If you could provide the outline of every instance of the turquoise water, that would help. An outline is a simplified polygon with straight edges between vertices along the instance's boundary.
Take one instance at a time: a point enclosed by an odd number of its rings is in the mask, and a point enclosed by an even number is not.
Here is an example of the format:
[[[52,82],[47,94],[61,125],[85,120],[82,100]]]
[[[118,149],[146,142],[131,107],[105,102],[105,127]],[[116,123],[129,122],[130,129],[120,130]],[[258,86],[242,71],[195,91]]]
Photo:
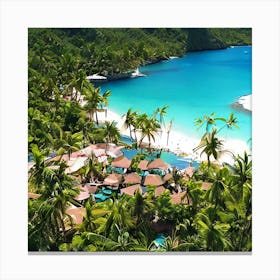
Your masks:
[[[223,50],[205,51],[186,54],[183,58],[177,58],[151,65],[145,66],[140,68],[141,72],[147,75],[146,77],[113,81],[102,85],[102,91],[109,90],[112,92],[109,109],[123,115],[130,107],[141,112],[151,113],[158,107],[169,105],[168,114],[166,118],[167,121],[174,118],[173,130],[177,130],[193,137],[201,137],[203,130],[198,131],[194,126],[194,119],[215,112],[217,116],[227,118],[232,111],[238,119],[240,128],[229,131],[223,130],[220,135],[222,136],[241,139],[247,142],[251,137],[251,115],[239,112],[231,108],[230,104],[236,100],[239,96],[248,94],[252,92],[252,48],[248,46],[236,47]]]

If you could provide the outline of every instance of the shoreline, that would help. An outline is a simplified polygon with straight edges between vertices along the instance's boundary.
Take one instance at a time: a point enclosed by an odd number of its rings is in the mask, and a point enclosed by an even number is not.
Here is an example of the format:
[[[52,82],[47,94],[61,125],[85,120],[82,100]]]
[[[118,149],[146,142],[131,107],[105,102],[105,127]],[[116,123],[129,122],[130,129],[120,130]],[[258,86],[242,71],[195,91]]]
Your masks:
[[[162,149],[166,151],[169,151],[177,155],[182,154],[192,158],[197,161],[204,161],[208,159],[204,153],[201,157],[199,151],[194,154],[193,149],[199,145],[201,139],[188,136],[188,135],[175,130],[170,131],[168,146],[167,143],[167,134],[165,130],[164,130],[155,137],[155,143],[152,140],[151,147],[158,149]],[[251,154],[251,150],[245,141],[240,139],[234,138],[225,138],[219,138],[224,141],[224,149],[228,150],[237,156],[239,154],[242,156],[245,150],[249,154]],[[120,134],[130,138],[129,129],[123,129],[123,119],[120,114],[107,108],[107,118],[104,112],[98,112],[98,118],[100,122],[110,121],[109,122],[115,121],[117,127],[120,131]],[[227,153],[220,157],[219,162],[226,162],[233,165],[233,160],[232,155]],[[145,137],[143,142],[147,143],[148,142]]]
[[[249,113],[251,114],[252,112],[251,104],[252,94],[246,94],[248,95],[243,95],[238,98],[237,99],[236,101],[231,104],[232,108],[236,109],[237,110],[242,112]]]

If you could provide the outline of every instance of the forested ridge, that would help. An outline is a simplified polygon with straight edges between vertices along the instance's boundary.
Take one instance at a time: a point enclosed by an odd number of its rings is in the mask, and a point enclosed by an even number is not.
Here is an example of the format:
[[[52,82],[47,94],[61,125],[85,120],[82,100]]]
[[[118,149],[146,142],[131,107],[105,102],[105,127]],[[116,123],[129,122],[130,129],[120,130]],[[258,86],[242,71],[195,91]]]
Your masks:
[[[186,52],[191,51],[226,48],[231,45],[251,45],[251,28],[215,28],[211,29],[205,28],[29,28],[29,66],[37,71],[40,67],[40,57],[50,57],[50,63],[57,64],[57,56],[71,54],[79,63],[81,68],[89,75],[93,73],[99,73],[106,76],[114,73],[118,73],[132,70],[141,65],[158,61],[162,59],[167,59],[171,56],[183,56]]]

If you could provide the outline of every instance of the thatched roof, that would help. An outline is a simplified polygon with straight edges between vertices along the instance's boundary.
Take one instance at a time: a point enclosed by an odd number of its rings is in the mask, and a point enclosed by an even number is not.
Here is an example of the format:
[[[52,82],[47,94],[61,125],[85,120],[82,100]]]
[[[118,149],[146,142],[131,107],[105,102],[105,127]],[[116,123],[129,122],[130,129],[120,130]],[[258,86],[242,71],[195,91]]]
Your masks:
[[[189,176],[190,177],[192,177],[193,174],[195,170],[196,169],[192,166],[190,166],[186,168],[181,171],[182,173]]]
[[[188,204],[188,199],[187,195],[186,197],[182,199],[182,197],[186,195],[186,194],[185,190],[184,192],[172,194],[170,196],[173,204],[178,204],[180,203],[184,204]]]
[[[86,185],[86,187],[89,193],[91,194],[95,194],[98,188],[98,186],[96,186]]]
[[[69,158],[68,159],[68,155],[64,154],[65,155],[58,155],[54,157],[47,159],[46,162],[59,161],[63,161],[68,162]]]
[[[162,159],[158,158],[152,161],[152,162],[148,164],[148,169],[157,169],[166,170],[171,167],[168,163],[164,162]]]
[[[140,184],[141,182],[141,176],[140,176],[136,173],[131,173],[127,174],[123,177],[125,177],[124,184]]]
[[[117,158],[112,162],[112,166],[114,167],[123,168],[129,168],[131,163],[131,160],[130,160],[124,156],[120,156],[122,157]]]
[[[138,163],[138,168],[141,170],[146,171],[144,170],[148,170],[148,165],[149,161],[147,160],[141,160],[139,164]]]
[[[163,179],[165,182],[171,179],[173,178],[171,177],[173,177],[171,173],[167,173],[164,177]]]
[[[155,197],[161,196],[160,195],[164,192],[165,192],[166,189],[162,186],[160,186],[156,188],[155,191]]]
[[[42,196],[40,195],[42,194],[39,194],[28,192],[28,198],[33,199],[37,199]]]
[[[85,211],[85,208],[83,207],[78,207],[74,208],[72,208],[65,210],[67,211],[65,212],[73,218],[73,223],[76,224],[82,224]]]
[[[131,186],[124,188],[123,187],[120,191],[122,195],[124,193],[128,195],[134,196],[134,195],[137,190],[141,193],[139,194],[142,194],[142,189],[140,184],[136,184],[136,185]]]
[[[202,184],[201,189],[204,190],[208,190],[212,185],[212,183],[206,182],[202,182]]]
[[[77,188],[81,191],[80,192],[75,198],[76,200],[81,201],[86,199],[89,198],[90,195],[88,191],[87,187],[83,187],[80,185],[75,188]]]
[[[159,175],[155,174],[148,174],[145,178],[144,185],[146,186],[148,185],[159,186],[163,184],[163,180],[162,179]]]
[[[122,180],[122,176],[121,174],[113,173],[111,174],[105,178],[104,182],[103,184],[105,185],[118,186]]]

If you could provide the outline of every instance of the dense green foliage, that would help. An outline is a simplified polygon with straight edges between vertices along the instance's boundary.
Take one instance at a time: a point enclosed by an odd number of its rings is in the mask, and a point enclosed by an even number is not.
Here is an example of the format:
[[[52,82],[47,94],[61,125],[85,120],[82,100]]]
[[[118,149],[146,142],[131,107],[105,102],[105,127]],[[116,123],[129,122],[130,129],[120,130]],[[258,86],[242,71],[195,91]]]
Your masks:
[[[66,161],[71,157],[72,153],[94,143],[119,142],[120,134],[114,122],[99,123],[97,112],[103,112],[110,99],[110,92],[103,93],[86,79],[86,75],[94,73],[111,74],[130,70],[144,63],[149,63],[175,55],[181,56],[188,50],[208,49],[224,47],[229,44],[249,44],[250,30],[232,29],[222,31],[206,29],[87,29],[29,29],[28,86],[28,151],[33,157],[34,165],[29,171],[28,190],[41,195],[38,199],[28,199],[28,247],[30,251],[211,251],[248,251],[252,250],[251,237],[252,210],[251,205],[252,179],[251,172],[252,164],[248,154],[235,157],[235,165],[231,167],[219,167],[212,163],[212,157],[217,158],[224,147],[218,137],[219,130],[236,126],[237,121],[232,114],[228,119],[216,118],[213,114],[196,120],[197,125],[206,127],[199,147],[207,156],[208,162],[201,165],[191,178],[173,169],[172,178],[164,184],[166,191],[155,197],[155,186],[148,186],[145,196],[137,192],[133,196],[113,194],[110,200],[96,203],[90,197],[84,201],[77,201],[76,197],[80,191],[76,186],[97,179],[102,181],[108,173],[92,154],[83,167],[70,176],[66,171],[67,167]],[[156,109],[152,115],[129,109],[124,117],[124,126],[130,130],[130,136],[135,146],[141,146],[144,137],[148,137],[148,151],[152,156],[151,142],[165,124],[164,117],[167,113],[168,106]],[[72,206],[85,207],[82,225],[76,225],[66,210]],[[189,203],[172,203],[169,192],[178,193],[184,191],[184,197]],[[140,154],[133,159],[130,171],[141,172],[136,166],[146,155]],[[156,247],[154,240],[160,232],[165,235],[165,241],[162,247]],[[52,151],[62,156],[56,161],[52,162],[45,160]],[[202,182],[212,183],[211,188],[202,190]],[[219,120],[224,125],[220,128],[216,127]],[[138,140],[136,136],[136,129],[141,134]],[[171,121],[167,126],[169,132],[172,126]]]
[[[210,28],[209,31],[211,35],[217,38],[227,45],[227,46],[234,45],[252,45],[252,29],[250,28]]]
[[[188,51],[195,51],[199,50],[224,48],[230,45],[238,45],[251,44],[251,29],[223,28],[223,29],[189,28],[185,29],[177,28],[98,28],[69,28],[35,29],[33,28],[29,30],[29,63],[30,67],[37,70],[41,64],[47,62],[50,69],[59,62],[56,57],[65,56],[64,63],[68,63],[69,70],[73,69],[74,65],[67,60],[67,53],[75,57],[76,65],[83,69],[87,75],[98,73],[108,76],[118,73],[132,70],[140,65],[166,59],[170,56],[182,56]],[[45,57],[52,57],[46,61]]]

